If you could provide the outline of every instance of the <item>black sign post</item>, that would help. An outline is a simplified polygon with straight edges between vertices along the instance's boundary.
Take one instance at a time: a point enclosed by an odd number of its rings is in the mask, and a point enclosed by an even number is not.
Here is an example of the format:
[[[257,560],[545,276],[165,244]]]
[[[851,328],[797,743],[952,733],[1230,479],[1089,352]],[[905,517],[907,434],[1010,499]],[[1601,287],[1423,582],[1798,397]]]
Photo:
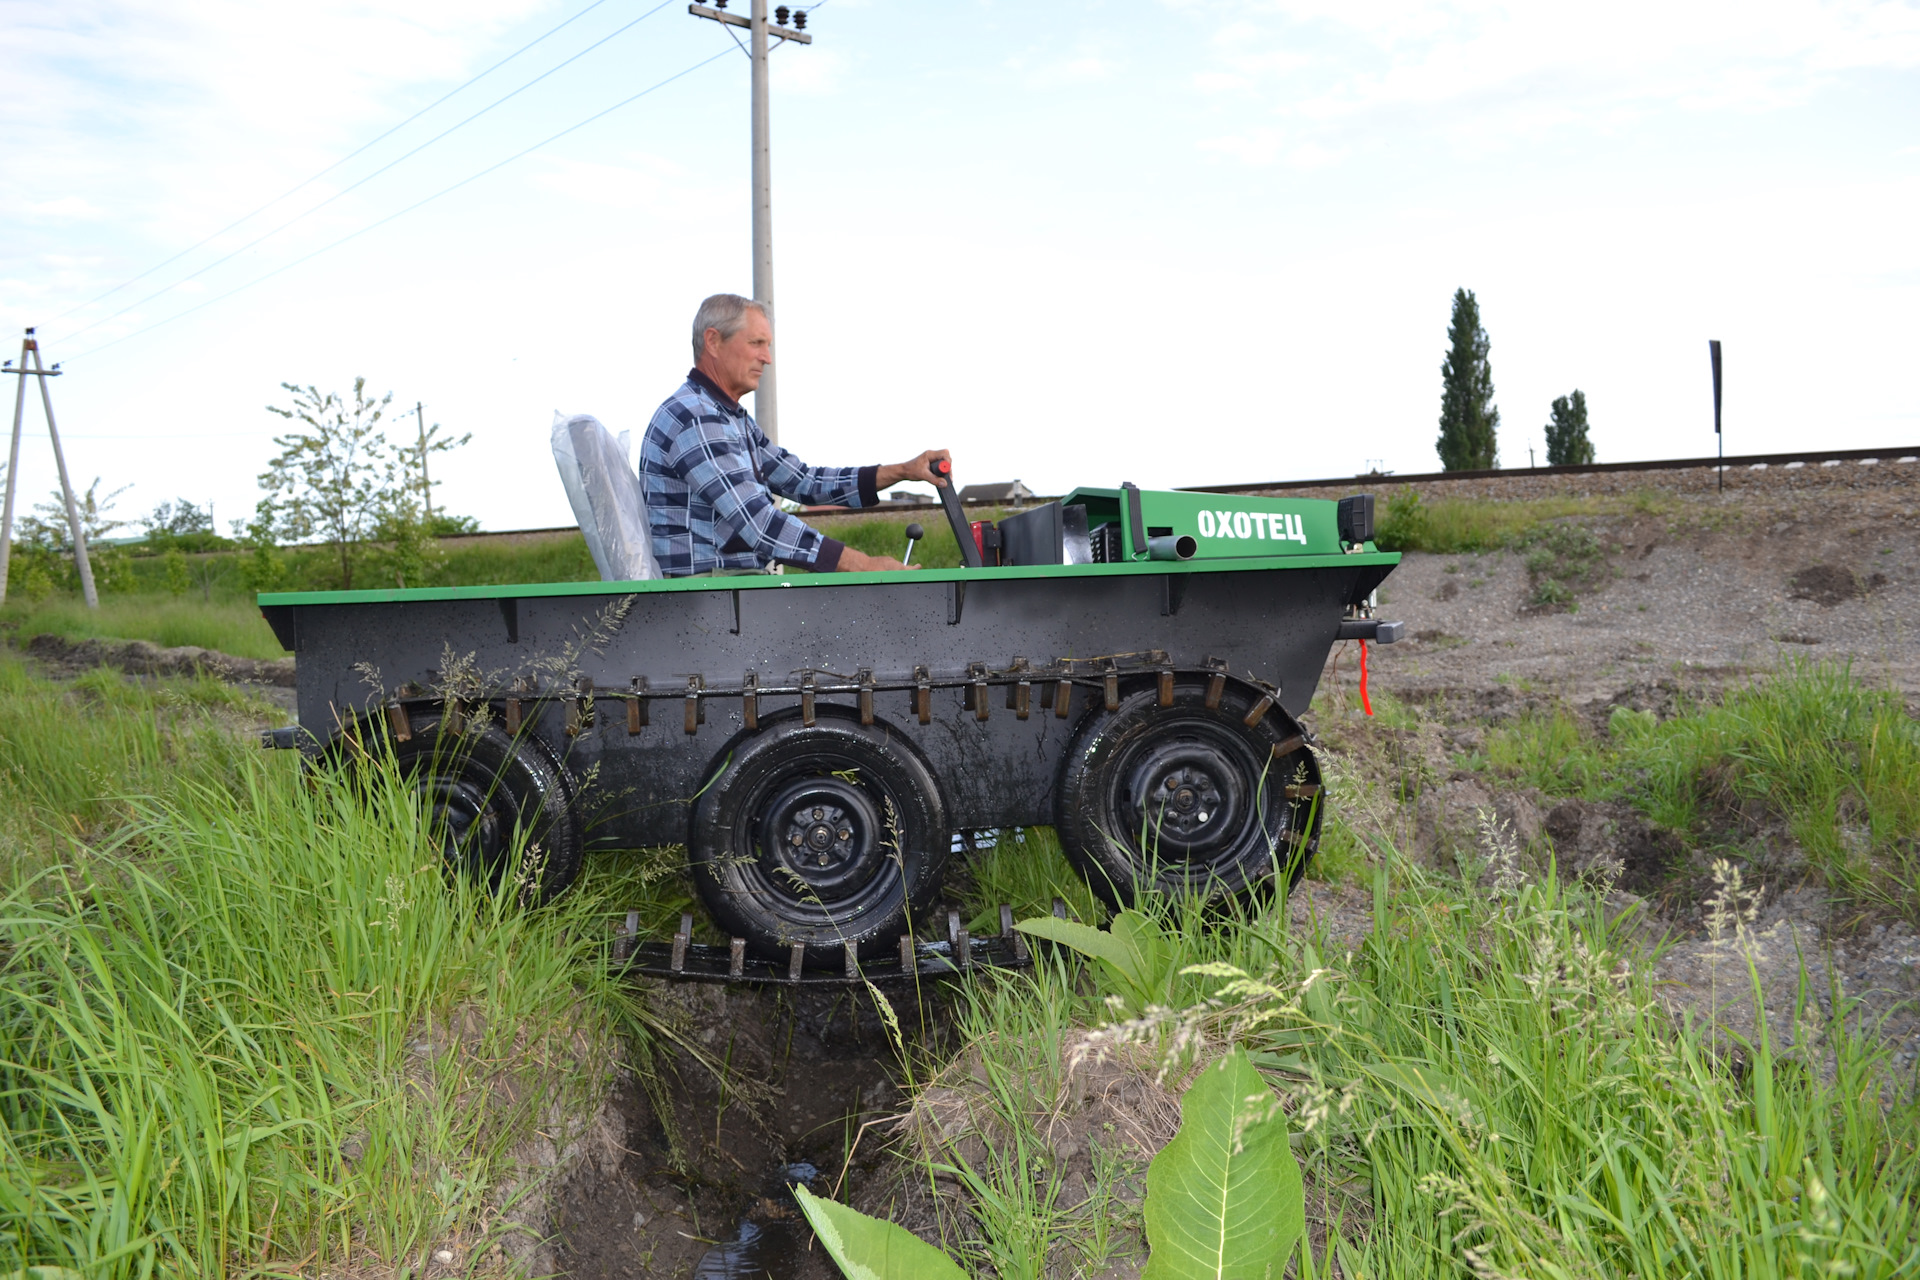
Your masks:
[[[1722,350],[1720,340],[1709,340],[1711,362],[1714,406],[1714,428],[1716,435],[1717,458],[1723,460],[1724,450],[1722,430]],[[1722,461],[1716,470],[1719,491],[1724,491],[1724,466]]]

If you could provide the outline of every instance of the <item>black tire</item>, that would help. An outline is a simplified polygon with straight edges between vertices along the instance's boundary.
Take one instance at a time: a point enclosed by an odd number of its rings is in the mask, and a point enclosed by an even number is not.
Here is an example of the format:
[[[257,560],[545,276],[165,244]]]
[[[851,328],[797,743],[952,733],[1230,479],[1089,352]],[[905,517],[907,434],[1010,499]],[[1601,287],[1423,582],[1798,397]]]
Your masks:
[[[1316,849],[1321,809],[1313,798],[1288,799],[1289,787],[1319,789],[1320,775],[1312,753],[1300,742],[1282,755],[1275,750],[1301,734],[1295,721],[1276,705],[1251,729],[1244,722],[1258,695],[1231,683],[1217,709],[1205,707],[1206,682],[1179,680],[1170,707],[1158,706],[1158,690],[1150,686],[1123,699],[1112,713],[1099,708],[1079,725],[1064,761],[1055,824],[1063,848],[1097,893],[1116,908],[1130,905],[1140,885],[1172,896],[1245,894],[1271,884],[1277,873],[1296,883]]]
[[[853,943],[862,957],[889,955],[936,894],[952,839],[943,798],[929,767],[908,740],[882,723],[864,727],[851,719],[823,714],[811,728],[789,717],[733,742],[690,816],[689,855],[695,886],[719,926],[764,957],[785,959],[793,942],[807,943],[809,963],[823,967],[842,963],[844,945]]]
[[[522,894],[528,905],[543,905],[559,897],[576,879],[582,859],[582,842],[564,772],[535,738],[511,736],[495,723],[459,732],[444,731],[444,720],[437,717],[415,720],[409,740],[390,744],[403,777],[412,782],[426,807],[448,869],[498,890],[509,874],[528,878]]]

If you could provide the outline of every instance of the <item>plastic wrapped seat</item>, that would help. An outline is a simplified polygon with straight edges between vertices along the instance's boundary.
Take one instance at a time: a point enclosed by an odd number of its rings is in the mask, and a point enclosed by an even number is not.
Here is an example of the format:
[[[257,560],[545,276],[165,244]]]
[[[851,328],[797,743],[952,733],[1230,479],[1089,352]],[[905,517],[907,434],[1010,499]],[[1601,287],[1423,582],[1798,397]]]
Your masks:
[[[552,429],[552,450],[569,502],[603,581],[653,580],[662,576],[652,550],[647,514],[637,477],[628,461],[630,436],[624,434],[618,439],[593,415],[565,415],[555,412]]]

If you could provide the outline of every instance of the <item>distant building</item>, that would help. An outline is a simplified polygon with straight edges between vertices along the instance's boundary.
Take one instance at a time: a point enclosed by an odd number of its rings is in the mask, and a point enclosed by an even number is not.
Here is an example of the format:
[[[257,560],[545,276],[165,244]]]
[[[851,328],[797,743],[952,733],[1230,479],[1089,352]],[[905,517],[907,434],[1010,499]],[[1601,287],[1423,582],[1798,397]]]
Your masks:
[[[1008,482],[970,485],[961,489],[959,497],[962,502],[1010,504],[1030,502],[1035,496],[1034,492],[1018,480]]]

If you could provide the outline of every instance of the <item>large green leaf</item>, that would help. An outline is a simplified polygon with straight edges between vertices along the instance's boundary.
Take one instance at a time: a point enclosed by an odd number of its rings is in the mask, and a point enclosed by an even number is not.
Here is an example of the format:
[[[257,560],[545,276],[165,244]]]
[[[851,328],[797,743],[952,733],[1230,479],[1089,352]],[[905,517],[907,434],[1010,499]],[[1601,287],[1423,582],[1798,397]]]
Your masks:
[[[1244,1050],[1238,1049],[1201,1073],[1181,1101],[1182,1128],[1149,1165],[1145,1218],[1151,1254],[1141,1280],[1278,1280],[1304,1227],[1304,1194],[1300,1171],[1290,1148],[1288,1127],[1278,1103]]]
[[[1114,917],[1108,932],[1081,923],[1047,916],[1024,920],[1015,926],[1022,932],[1069,947],[1100,962],[1128,1002],[1132,1012],[1139,1013],[1147,1004],[1165,1000],[1173,956],[1173,947],[1159,926],[1137,910],[1124,910]]]
[[[832,1200],[815,1196],[802,1186],[794,1186],[794,1195],[821,1243],[849,1280],[967,1280],[964,1272],[945,1254],[897,1225],[865,1215]]]

